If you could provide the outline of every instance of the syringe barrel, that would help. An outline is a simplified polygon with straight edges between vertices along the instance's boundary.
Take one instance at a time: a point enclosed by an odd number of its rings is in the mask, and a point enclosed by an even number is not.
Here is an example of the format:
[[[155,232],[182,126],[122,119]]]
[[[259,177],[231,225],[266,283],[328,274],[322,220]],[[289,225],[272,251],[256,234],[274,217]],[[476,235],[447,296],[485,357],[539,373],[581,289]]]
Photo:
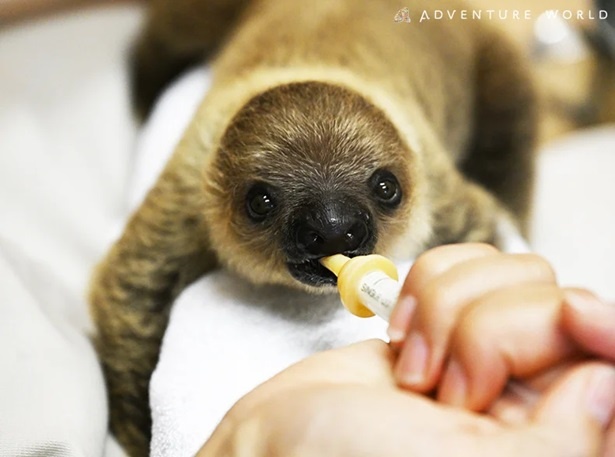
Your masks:
[[[359,290],[359,296],[362,304],[380,317],[388,321],[390,316],[397,301],[401,288],[401,284],[384,273],[380,271],[375,271],[365,275],[362,279]]]

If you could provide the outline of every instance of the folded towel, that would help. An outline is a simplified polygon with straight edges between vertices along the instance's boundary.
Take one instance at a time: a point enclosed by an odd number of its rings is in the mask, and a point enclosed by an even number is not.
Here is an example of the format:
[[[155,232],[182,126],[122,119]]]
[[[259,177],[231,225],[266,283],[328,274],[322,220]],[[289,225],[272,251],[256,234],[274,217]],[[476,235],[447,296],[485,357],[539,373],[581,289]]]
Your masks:
[[[150,386],[153,427],[152,456],[192,456],[204,443],[226,411],[243,395],[281,370],[315,352],[373,337],[385,338],[385,322],[377,318],[363,319],[355,317],[342,308],[336,296],[315,296],[276,287],[255,287],[223,270],[206,276],[187,289],[176,302],[162,348],[161,357]]]
[[[159,362],[151,380],[150,397],[153,420],[151,455],[155,457],[170,456],[177,457],[194,455],[207,439],[223,416],[238,399],[258,385],[290,365],[318,351],[339,347],[369,338],[386,338],[386,323],[377,317],[366,319],[357,318],[343,308],[337,295],[317,296],[273,286],[257,287],[225,271],[216,271],[200,279],[183,292],[174,305],[163,343]],[[187,74],[164,94],[144,130],[141,139],[131,200],[135,205],[150,186],[166,161],[209,84],[211,74],[203,68]],[[509,251],[527,251],[527,246],[515,230],[503,223],[501,229]],[[398,265],[401,277],[405,277],[411,265],[410,261]]]

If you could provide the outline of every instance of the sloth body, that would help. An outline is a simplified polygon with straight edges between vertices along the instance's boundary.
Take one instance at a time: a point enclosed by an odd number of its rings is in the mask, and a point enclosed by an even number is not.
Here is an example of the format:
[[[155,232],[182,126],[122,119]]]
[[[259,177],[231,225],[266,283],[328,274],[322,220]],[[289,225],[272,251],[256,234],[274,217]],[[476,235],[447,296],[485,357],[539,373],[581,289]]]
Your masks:
[[[535,132],[534,98],[525,67],[512,47],[497,33],[477,22],[456,21],[397,24],[392,19],[401,5],[395,0],[282,1],[160,0],[153,7],[136,54],[137,97],[141,107],[150,105],[154,94],[189,61],[217,49],[221,37],[227,38],[213,61],[213,84],[165,169],[95,274],[91,291],[92,312],[98,329],[96,342],[109,388],[112,430],[132,455],[147,455],[149,433],[148,386],[174,297],[190,282],[213,268],[224,267],[255,283],[275,283],[319,293],[333,291],[335,279],[317,263],[318,258],[340,252],[355,255],[375,252],[395,258],[411,258],[429,247],[450,242],[481,241],[497,243],[497,220],[505,213],[525,224],[533,171],[532,151]],[[429,1],[414,1],[410,11],[430,10]]]

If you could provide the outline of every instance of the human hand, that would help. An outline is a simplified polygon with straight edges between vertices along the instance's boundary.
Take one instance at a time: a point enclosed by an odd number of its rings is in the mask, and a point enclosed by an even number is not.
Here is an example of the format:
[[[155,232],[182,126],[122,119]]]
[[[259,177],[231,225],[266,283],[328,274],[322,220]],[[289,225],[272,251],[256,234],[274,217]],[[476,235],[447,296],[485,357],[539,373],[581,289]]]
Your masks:
[[[400,364],[395,351],[378,341],[369,341],[345,348],[315,355],[288,369],[251,392],[235,405],[200,452],[200,457],[249,455],[270,457],[295,455],[310,456],[413,455],[417,457],[440,455],[472,456],[481,455],[515,456],[522,452],[529,456],[615,456],[615,432],[604,435],[615,409],[615,370],[606,363],[578,361],[535,376],[527,376],[507,390],[492,389],[490,395],[496,395],[485,415],[450,407],[396,387]],[[510,317],[497,333],[499,321],[494,310],[484,309],[485,321],[475,329],[487,331],[481,337],[453,340],[471,349],[478,342],[479,356],[499,360],[511,355],[510,364],[496,365],[494,372],[506,379],[517,371],[531,373],[523,364],[545,365],[557,363],[585,349],[595,355],[613,359],[615,353],[615,321],[612,309],[593,302],[593,296],[584,291],[558,289],[549,266],[542,259],[522,256],[488,261],[499,275],[489,284],[495,289],[525,290],[528,296],[513,295],[511,302],[503,301]],[[441,256],[455,261],[445,265],[438,261],[427,270],[438,276],[463,259],[463,255]],[[469,259],[500,253],[482,245],[473,245]],[[403,334],[413,313],[394,314]],[[518,308],[509,304],[521,297],[526,304]],[[484,290],[474,270],[470,269],[478,289]],[[507,283],[511,267],[518,282]],[[472,393],[475,379],[469,376],[467,388]],[[552,305],[553,295],[559,297],[558,308]],[[525,276],[520,265],[529,268],[529,274]],[[574,299],[562,304],[562,296]],[[457,334],[450,330],[449,339]],[[531,339],[518,338],[519,333]],[[407,284],[402,296],[407,295]]]
[[[511,377],[526,379],[580,354],[582,345],[593,354],[615,360],[615,308],[600,304],[590,292],[574,289],[562,289],[557,285],[553,271],[545,260],[534,254],[513,255],[501,253],[491,246],[483,244],[460,244],[435,248],[419,257],[405,280],[398,305],[393,312],[389,329],[392,345],[401,351],[394,371],[397,384],[417,392],[427,393],[437,388],[439,401],[475,410],[485,410],[498,398]]]
[[[440,404],[426,397],[400,389],[396,385],[392,370],[396,359],[396,353],[382,341],[372,340],[344,348],[317,354],[289,368],[257,388],[237,403],[222,421],[210,439],[199,452],[198,457],[230,457],[347,456],[351,457],[381,455],[389,457],[405,456],[426,457],[454,455],[458,456],[539,457],[598,456],[603,444],[604,429],[613,413],[615,394],[615,371],[609,366],[595,362],[585,363],[560,372],[558,383],[535,383],[539,399],[537,403],[517,396],[515,392],[506,392],[497,401],[489,414],[481,414]]]

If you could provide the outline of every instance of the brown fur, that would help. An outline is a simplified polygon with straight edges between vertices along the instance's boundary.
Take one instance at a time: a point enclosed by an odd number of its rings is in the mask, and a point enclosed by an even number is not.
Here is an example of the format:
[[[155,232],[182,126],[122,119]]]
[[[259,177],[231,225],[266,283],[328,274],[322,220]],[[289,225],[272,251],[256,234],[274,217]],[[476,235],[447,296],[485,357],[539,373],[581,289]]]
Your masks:
[[[163,173],[97,271],[91,289],[92,310],[98,327],[97,343],[109,388],[112,430],[132,455],[146,455],[149,435],[148,385],[173,299],[187,283],[220,264],[258,283],[273,282],[320,292],[294,280],[286,269],[280,236],[296,208],[309,198],[356,197],[373,212],[377,231],[376,252],[395,257],[410,257],[433,245],[462,241],[496,241],[495,216],[511,211],[522,224],[526,221],[533,170],[532,150],[535,131],[534,97],[524,64],[504,39],[480,22],[448,21],[417,23],[416,10],[433,9],[428,0],[410,2],[416,22],[396,25],[392,17],[403,4],[395,0],[329,0],[305,1],[256,0],[227,2],[225,28],[237,23],[233,33],[200,25],[217,23],[211,13],[223,0],[159,0],[154,6],[136,53],[137,80],[143,85],[137,95],[145,110],[161,87],[189,61],[218,48],[221,36],[227,40],[214,62],[214,83]],[[282,208],[263,226],[250,224],[245,215],[245,191],[254,178],[276,184],[282,191]],[[365,183],[375,168],[393,168],[403,189],[403,202],[394,212],[381,212],[370,198]],[[455,2],[438,2],[443,9]]]

